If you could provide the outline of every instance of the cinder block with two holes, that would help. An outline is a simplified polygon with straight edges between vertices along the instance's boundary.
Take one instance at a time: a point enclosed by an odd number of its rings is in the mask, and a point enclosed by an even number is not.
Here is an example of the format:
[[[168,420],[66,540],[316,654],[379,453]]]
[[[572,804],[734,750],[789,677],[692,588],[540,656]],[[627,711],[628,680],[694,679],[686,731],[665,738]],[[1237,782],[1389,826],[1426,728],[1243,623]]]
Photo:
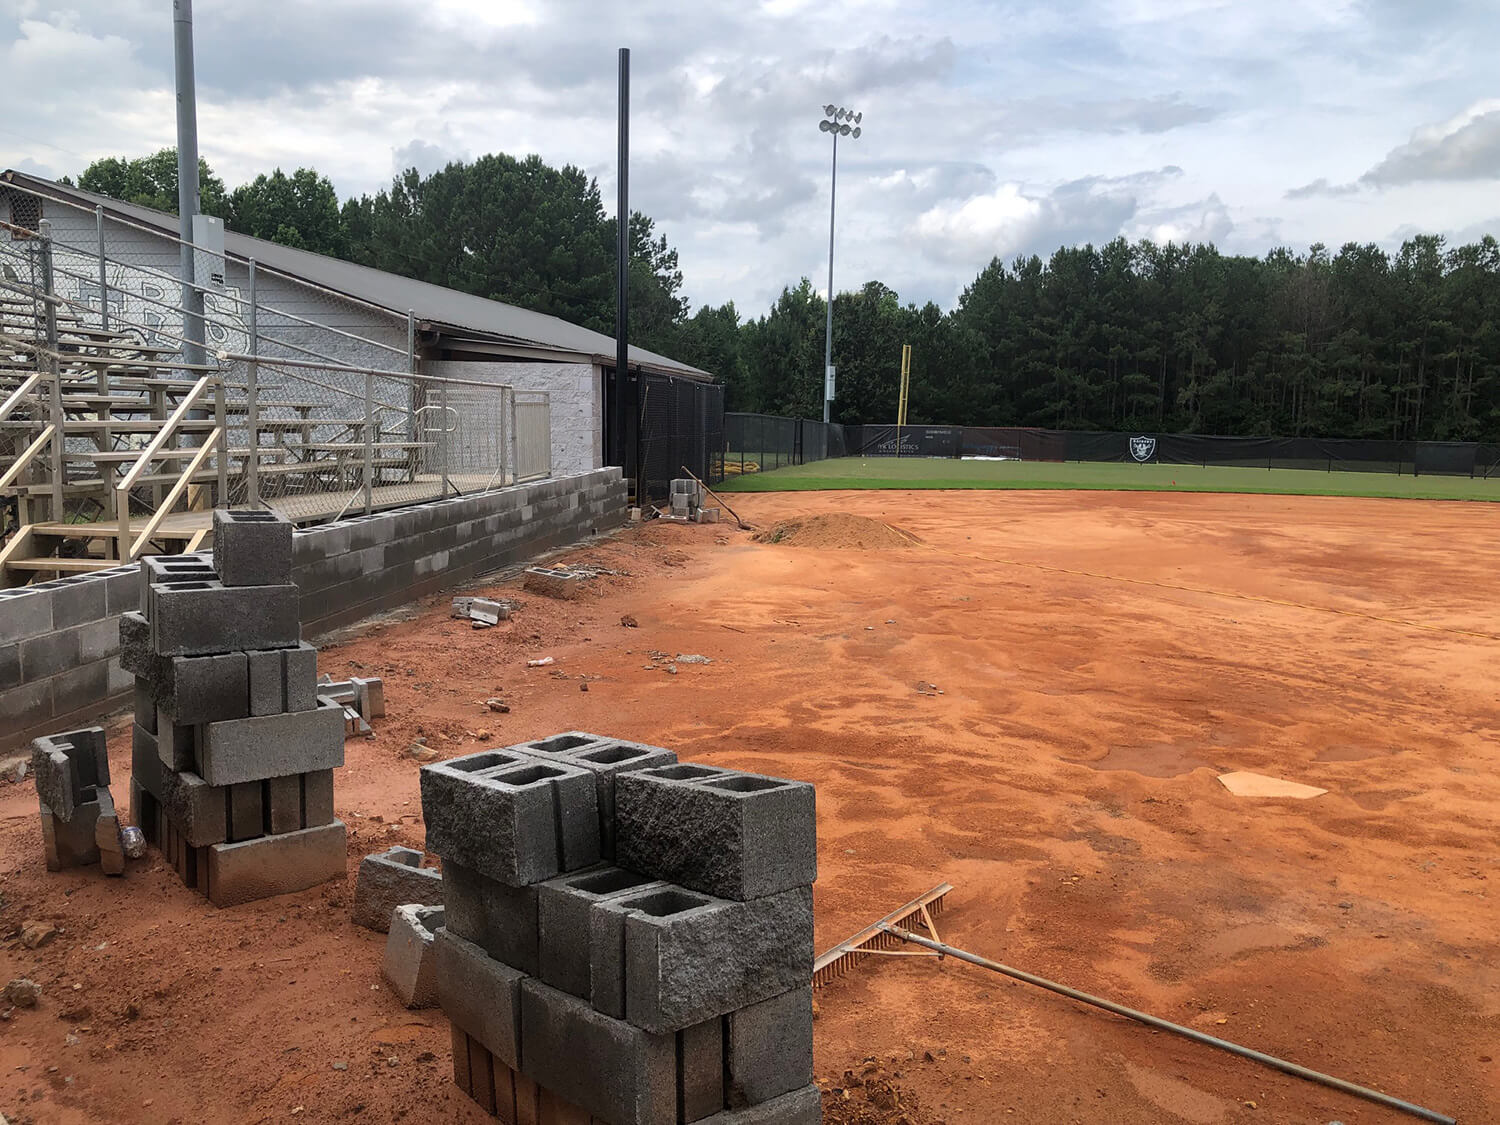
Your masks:
[[[276,586],[292,583],[293,525],[281,514],[266,510],[232,510],[216,509],[213,514],[213,567],[225,586]]]
[[[590,771],[595,777],[600,829],[600,856],[605,862],[615,859],[615,779],[620,773],[676,764],[677,756],[673,751],[579,731],[574,731],[515,746],[518,751],[564,761]]]
[[[817,870],[815,792],[811,784],[695,764],[678,765],[620,774],[615,784],[616,860],[621,866],[653,875],[702,893],[744,902],[815,882]]]
[[[654,885],[641,891],[599,901],[590,907],[591,1001],[600,1010],[655,1032],[674,1031],[795,989],[810,980],[814,956],[811,888],[801,887],[747,902],[718,899],[672,885]]]
[[[597,863],[600,857],[596,786],[592,773],[564,761],[542,759],[507,750],[490,750],[422,767],[420,780],[428,847],[447,861],[457,862],[479,874],[511,886],[524,886]]]
[[[616,867],[604,867],[564,876],[537,885],[537,924],[538,968],[534,973],[550,985],[586,1000],[591,999],[591,964],[590,917],[595,904],[627,895],[641,893],[648,887],[667,887],[645,876]],[[622,953],[624,948],[622,939],[615,948]],[[623,930],[617,936],[623,939]]]

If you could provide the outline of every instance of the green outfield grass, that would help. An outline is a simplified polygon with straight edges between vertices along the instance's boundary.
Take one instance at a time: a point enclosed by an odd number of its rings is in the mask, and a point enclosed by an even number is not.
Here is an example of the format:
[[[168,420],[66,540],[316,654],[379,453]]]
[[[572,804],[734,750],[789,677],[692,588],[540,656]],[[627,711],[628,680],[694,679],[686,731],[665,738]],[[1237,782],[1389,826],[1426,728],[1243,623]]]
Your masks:
[[[1379,473],[1146,464],[1029,462],[904,458],[843,458],[729,478],[716,488],[727,493],[859,489],[1049,489],[1207,492],[1500,501],[1500,478],[1488,480],[1459,477],[1398,475]]]

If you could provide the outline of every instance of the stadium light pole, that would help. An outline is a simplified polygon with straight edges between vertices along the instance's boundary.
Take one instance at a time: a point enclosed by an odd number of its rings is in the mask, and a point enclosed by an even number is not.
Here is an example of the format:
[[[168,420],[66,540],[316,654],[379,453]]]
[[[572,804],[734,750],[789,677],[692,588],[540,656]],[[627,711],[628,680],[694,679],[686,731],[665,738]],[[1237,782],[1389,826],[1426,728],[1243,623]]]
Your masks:
[[[830,407],[833,388],[832,341],[834,286],[834,246],[837,158],[837,145],[840,135],[856,139],[861,135],[860,123],[862,114],[831,104],[823,106],[823,117],[819,125],[820,131],[831,134],[833,140],[830,201],[829,277],[828,283],[825,341],[825,360],[823,402],[823,421],[826,425],[830,420]]]

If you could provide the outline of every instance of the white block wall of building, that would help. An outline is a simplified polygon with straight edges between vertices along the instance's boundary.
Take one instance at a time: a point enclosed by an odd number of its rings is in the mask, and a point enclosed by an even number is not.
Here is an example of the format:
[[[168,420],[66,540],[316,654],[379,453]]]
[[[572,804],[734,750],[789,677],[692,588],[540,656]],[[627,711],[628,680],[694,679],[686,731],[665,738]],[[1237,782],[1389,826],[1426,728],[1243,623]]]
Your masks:
[[[424,362],[423,371],[433,376],[509,385],[518,390],[542,391],[549,393],[553,475],[561,475],[591,471],[603,466],[603,375],[596,364],[454,360]]]

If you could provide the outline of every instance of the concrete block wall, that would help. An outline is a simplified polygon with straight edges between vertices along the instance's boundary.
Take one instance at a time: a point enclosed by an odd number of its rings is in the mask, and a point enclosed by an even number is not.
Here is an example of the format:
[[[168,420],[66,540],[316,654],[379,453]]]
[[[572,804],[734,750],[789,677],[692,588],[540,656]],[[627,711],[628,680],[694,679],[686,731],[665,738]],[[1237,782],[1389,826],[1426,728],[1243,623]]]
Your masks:
[[[427,361],[423,368],[425,373],[440,377],[506,384],[523,391],[543,391],[549,394],[552,459],[553,474],[574,474],[594,469],[603,464],[603,374],[597,364],[461,360]]]
[[[627,494],[619,470],[611,467],[473,496],[434,502],[314,527],[294,538],[294,578],[300,594],[303,635],[314,636],[624,524]],[[140,609],[140,567],[131,565],[0,592],[0,749],[17,748],[38,735],[89,725],[130,699],[133,678],[119,666],[119,622],[122,615]]]

